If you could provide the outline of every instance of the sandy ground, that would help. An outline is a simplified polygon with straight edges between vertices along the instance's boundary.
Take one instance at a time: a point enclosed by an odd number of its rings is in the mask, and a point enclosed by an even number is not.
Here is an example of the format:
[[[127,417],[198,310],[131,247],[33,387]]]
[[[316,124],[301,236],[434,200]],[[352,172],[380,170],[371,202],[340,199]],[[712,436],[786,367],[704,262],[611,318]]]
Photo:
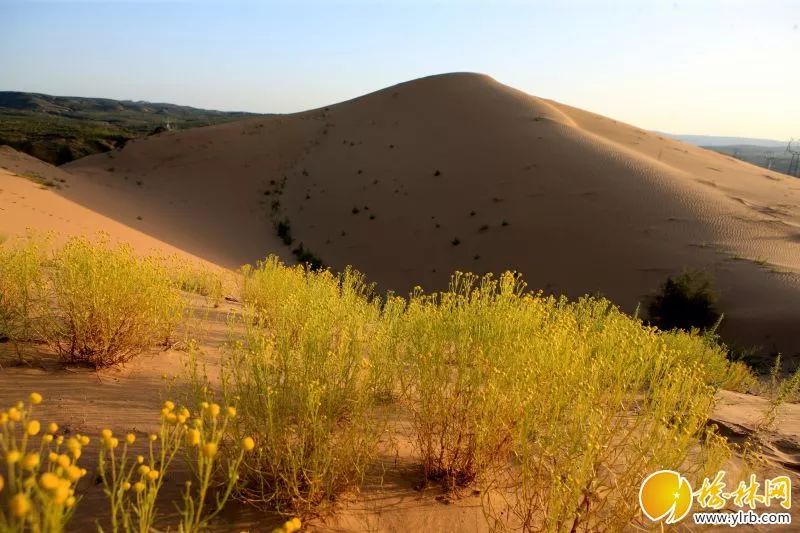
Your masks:
[[[292,261],[291,249],[300,244],[336,269],[351,263],[383,287],[403,293],[418,284],[430,289],[445,286],[452,271],[498,272],[509,268],[522,272],[531,288],[576,296],[601,292],[630,313],[669,276],[689,267],[707,270],[716,277],[724,313],[723,334],[734,344],[790,357],[800,352],[800,338],[793,330],[800,317],[800,181],[606,118],[522,93],[480,74],[450,74],[412,81],[329,107],[292,115],[266,117],[149,137],[129,143],[124,149],[82,159],[51,171],[68,174],[67,185],[54,193],[160,241],[223,266],[236,267],[274,252]],[[290,248],[279,241],[273,227],[274,218],[288,219],[294,241]],[[0,165],[20,172],[36,162],[16,160],[0,151]]]

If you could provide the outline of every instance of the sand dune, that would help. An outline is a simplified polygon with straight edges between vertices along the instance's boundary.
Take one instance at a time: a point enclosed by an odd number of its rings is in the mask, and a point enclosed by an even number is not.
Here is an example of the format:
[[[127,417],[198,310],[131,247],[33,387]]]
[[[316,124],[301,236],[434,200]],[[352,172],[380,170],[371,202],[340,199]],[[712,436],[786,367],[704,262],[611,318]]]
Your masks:
[[[304,113],[260,118],[155,136],[129,143],[123,150],[81,159],[52,172],[68,172],[70,185],[54,193],[153,238],[223,266],[235,267],[275,252],[291,260],[291,249],[300,243],[335,269],[352,263],[384,288],[405,292],[417,283],[429,289],[444,286],[452,270],[487,271],[520,270],[532,288],[573,296],[601,292],[630,312],[669,275],[688,267],[707,269],[715,275],[726,316],[722,332],[732,341],[790,355],[800,353],[800,339],[792,332],[800,317],[800,181],[587,112],[534,97],[477,74],[451,74],[415,80],[342,103]],[[295,244],[287,248],[274,233],[273,218],[288,219]]]

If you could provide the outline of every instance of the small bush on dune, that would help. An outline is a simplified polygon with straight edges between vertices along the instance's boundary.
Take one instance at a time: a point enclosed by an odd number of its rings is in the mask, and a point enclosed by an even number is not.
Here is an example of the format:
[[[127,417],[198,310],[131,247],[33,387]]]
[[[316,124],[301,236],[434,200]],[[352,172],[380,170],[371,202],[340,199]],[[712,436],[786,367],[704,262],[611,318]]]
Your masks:
[[[44,243],[32,237],[23,242],[3,243],[0,247],[0,336],[6,337],[13,345],[19,359],[23,361],[26,344],[35,334],[35,320],[42,312],[40,308],[43,298],[42,290],[43,266],[45,260]]]
[[[128,246],[112,246],[105,240],[94,243],[82,238],[74,238],[51,254],[45,254],[41,244],[35,239],[30,239],[16,249],[2,251],[0,283],[3,287],[2,310],[4,328],[15,343],[25,345],[35,342],[43,343],[65,360],[99,367],[122,363],[159,344],[165,344],[183,317],[185,303],[173,284],[163,263],[155,258],[138,258]]]
[[[383,426],[373,409],[377,403],[375,364],[383,355],[369,349],[372,329],[379,316],[379,307],[368,298],[370,290],[359,274],[349,270],[336,277],[328,271],[314,272],[302,267],[285,267],[274,257],[253,269],[245,269],[242,295],[249,308],[237,325],[244,330],[241,339],[233,342],[228,349],[221,380],[224,400],[238,398],[239,415],[237,419],[241,431],[254,436],[256,452],[246,458],[241,476],[245,482],[244,495],[250,501],[311,514],[330,504],[344,491],[358,486],[375,451]]]
[[[168,344],[172,333],[183,317],[185,302],[173,286],[163,264],[154,258],[137,258],[130,247],[124,245],[113,247],[104,241],[94,244],[84,239],[73,239],[55,254],[49,276],[50,291],[55,306],[43,329],[44,341],[66,360],[99,367],[122,363],[158,344]]]
[[[499,527],[520,527],[526,531],[618,530],[638,513],[635,490],[645,474],[655,469],[682,467],[686,472],[704,471],[725,455],[726,448],[715,434],[707,432],[706,425],[717,387],[753,379],[751,373],[741,364],[727,362],[724,350],[709,337],[681,332],[661,333],[620,312],[604,299],[588,297],[576,302],[523,292],[523,283],[510,272],[497,279],[456,274],[448,292],[430,296],[413,293],[398,329],[404,399],[413,416],[416,440],[427,476],[454,488],[479,481],[489,490],[502,486],[513,491],[506,517],[486,498],[487,513]]]
[[[215,307],[219,306],[224,296],[225,284],[222,274],[213,270],[208,267],[200,265],[192,264],[187,261],[174,259],[167,264],[167,270],[170,277],[178,288],[183,291],[198,294],[204,297]]]
[[[669,277],[662,286],[659,293],[654,296],[648,307],[650,322],[654,325],[663,330],[681,329],[687,331],[696,328],[702,330],[708,330],[714,327],[722,316],[716,306],[717,298],[710,278],[701,271],[687,271],[675,277]]]

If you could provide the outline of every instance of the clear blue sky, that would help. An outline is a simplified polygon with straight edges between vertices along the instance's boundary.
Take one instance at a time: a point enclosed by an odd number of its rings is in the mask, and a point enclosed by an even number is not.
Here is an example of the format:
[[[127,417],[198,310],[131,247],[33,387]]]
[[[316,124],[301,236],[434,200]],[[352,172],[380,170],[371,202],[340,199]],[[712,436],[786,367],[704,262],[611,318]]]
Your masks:
[[[291,112],[329,104],[416,77],[450,71],[478,71],[533,94],[581,107],[647,128],[671,132],[777,138],[800,137],[800,0],[704,1],[700,0],[562,1],[335,1],[122,1],[56,2],[0,0],[0,90],[38,91],[53,94],[172,102],[209,108],[263,112]]]

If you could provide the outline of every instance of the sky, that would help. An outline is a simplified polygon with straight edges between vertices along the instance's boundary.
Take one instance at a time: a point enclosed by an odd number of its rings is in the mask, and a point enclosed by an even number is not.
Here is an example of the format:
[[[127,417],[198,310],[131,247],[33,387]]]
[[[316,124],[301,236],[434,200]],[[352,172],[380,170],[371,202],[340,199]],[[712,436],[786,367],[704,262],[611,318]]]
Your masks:
[[[333,0],[239,1],[235,0],[131,1],[72,1],[0,0],[0,90],[34,91],[50,94],[168,102],[206,108],[258,112],[292,112],[323,106],[426,75],[457,71],[479,71],[518,89],[647,128],[671,133],[724,135],[784,139],[800,137],[800,0],[765,0],[495,1],[449,0],[341,1]]]

